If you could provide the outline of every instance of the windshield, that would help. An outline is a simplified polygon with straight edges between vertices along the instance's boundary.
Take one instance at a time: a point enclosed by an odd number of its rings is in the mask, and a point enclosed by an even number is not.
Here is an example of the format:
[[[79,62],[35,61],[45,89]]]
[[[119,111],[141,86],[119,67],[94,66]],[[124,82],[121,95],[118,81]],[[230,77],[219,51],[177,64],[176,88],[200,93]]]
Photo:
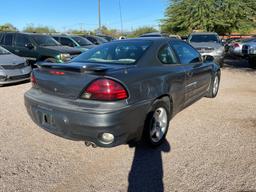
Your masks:
[[[101,37],[95,36],[95,37],[100,44],[106,43],[109,42],[105,39]]]
[[[0,47],[0,55],[9,54],[10,54],[10,52],[2,47]]]
[[[134,64],[144,53],[150,45],[150,41],[137,42],[139,41],[130,41],[128,42],[119,42],[104,44],[103,45],[90,50],[73,59],[72,61],[77,62],[101,63],[108,64],[106,63],[117,64]]]
[[[33,40],[40,46],[57,46],[61,44],[59,43],[53,38],[49,36],[45,35],[32,35]]]
[[[190,39],[190,42],[198,43],[205,42],[215,42],[215,43],[219,42],[219,40],[217,36],[218,35],[192,35]]]
[[[93,44],[88,40],[82,37],[74,36],[76,37],[72,37],[72,39],[76,41],[80,46],[84,46],[91,45]]]

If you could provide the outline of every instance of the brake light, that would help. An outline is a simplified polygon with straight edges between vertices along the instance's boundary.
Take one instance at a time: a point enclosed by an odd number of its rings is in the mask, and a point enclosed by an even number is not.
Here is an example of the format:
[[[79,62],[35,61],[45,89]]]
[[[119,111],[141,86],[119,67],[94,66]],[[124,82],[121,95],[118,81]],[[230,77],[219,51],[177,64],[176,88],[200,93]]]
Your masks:
[[[64,75],[65,73],[61,71],[50,70],[49,73],[55,75]]]
[[[81,97],[85,99],[97,100],[104,101],[109,101],[122,100],[128,98],[128,94],[126,90],[120,83],[110,79],[100,79],[93,81],[85,90]]]
[[[233,46],[234,48],[239,47],[241,46],[237,43],[234,43]]]
[[[32,85],[32,87],[35,87],[37,83],[36,80],[35,76],[34,75],[32,71],[30,78]]]

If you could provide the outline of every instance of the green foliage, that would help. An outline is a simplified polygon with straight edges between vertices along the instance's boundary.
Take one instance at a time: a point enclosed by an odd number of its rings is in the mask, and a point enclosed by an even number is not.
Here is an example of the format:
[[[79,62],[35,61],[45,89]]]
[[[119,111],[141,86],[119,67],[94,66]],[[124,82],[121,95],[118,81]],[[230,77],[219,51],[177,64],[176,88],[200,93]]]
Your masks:
[[[105,26],[102,26],[101,28],[101,32],[102,34],[111,36],[117,38],[121,36],[122,35],[121,32],[116,29],[110,29]],[[96,34],[96,31],[95,32]]]
[[[23,31],[25,32],[36,33],[56,33],[56,30],[53,28],[51,28],[47,26],[35,26],[32,24],[30,25],[29,25],[26,27],[25,27]]]
[[[10,32],[14,31],[17,31],[17,28],[12,25],[13,24],[7,23],[6,24],[0,25],[0,31],[9,31],[7,32],[12,31]]]
[[[221,34],[228,33],[241,30],[245,31],[249,31],[255,27],[255,20],[256,12],[254,11],[256,8],[256,1],[254,0],[240,1],[242,0],[172,0],[167,8],[165,12],[165,18],[161,22],[161,27],[162,31],[182,34],[191,32],[194,30],[209,31],[213,31],[217,32]]]
[[[157,30],[155,28],[147,26],[143,26],[145,27],[140,27],[131,32],[132,33],[127,36],[132,38],[133,37],[139,37],[141,35],[146,33],[157,32]]]

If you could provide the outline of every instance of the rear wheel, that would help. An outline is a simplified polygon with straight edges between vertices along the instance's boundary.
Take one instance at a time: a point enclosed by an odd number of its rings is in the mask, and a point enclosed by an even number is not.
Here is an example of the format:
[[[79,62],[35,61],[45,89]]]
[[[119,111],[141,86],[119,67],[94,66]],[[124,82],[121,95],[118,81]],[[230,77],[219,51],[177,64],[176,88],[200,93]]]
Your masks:
[[[145,124],[144,133],[144,138],[148,144],[152,147],[158,146],[163,143],[164,139],[165,140],[169,125],[170,117],[170,113],[168,107],[168,106],[165,102],[161,101],[158,101],[158,102],[154,104],[152,111],[148,114],[148,117]]]
[[[210,87],[209,92],[207,96],[207,97],[211,98],[215,98],[217,95],[219,90],[220,76],[217,72],[213,77]]]

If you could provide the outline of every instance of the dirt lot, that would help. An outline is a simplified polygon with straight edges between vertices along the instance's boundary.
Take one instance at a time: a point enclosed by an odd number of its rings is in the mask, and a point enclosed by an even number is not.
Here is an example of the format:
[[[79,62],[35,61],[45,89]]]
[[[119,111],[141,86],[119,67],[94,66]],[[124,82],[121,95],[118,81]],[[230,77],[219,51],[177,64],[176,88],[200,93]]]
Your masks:
[[[95,148],[86,148],[82,142],[73,142],[52,135],[34,125],[27,115],[23,102],[23,93],[30,88],[30,83],[0,88],[0,99],[1,103],[0,118],[0,191],[31,191],[35,192],[48,191],[104,191],[108,192],[123,191],[167,191],[183,192],[188,191],[256,191],[256,72],[246,68],[235,68],[231,66],[223,69],[221,87],[217,99],[202,99],[176,116],[171,122],[170,129],[167,137],[168,141],[160,148],[156,150],[149,150],[142,146],[131,148],[127,146],[122,146],[110,149]],[[232,64],[237,61],[227,61]]]

